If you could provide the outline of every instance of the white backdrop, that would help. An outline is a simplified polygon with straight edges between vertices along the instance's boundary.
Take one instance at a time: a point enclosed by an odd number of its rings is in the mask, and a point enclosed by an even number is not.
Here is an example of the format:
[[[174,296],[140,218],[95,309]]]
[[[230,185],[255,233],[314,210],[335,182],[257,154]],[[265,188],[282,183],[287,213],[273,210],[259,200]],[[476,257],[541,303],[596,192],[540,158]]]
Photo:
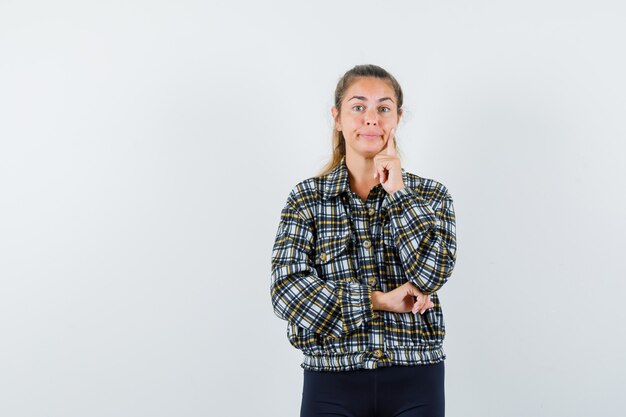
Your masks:
[[[624,294],[625,172],[626,59],[624,53],[626,6],[617,1],[349,1],[283,2],[193,1],[1,1],[0,11],[0,415],[13,417],[184,416],[298,416],[302,389],[301,354],[286,341],[286,324],[273,314],[269,292],[271,248],[286,195],[297,182],[315,174],[330,154],[332,92],[340,76],[353,65],[371,63],[384,67],[398,79],[405,92],[405,115],[397,135],[405,169],[446,184],[453,197],[457,216],[458,260],[454,274],[440,293],[446,321],[446,410],[448,416],[625,416],[621,394],[626,383]]]

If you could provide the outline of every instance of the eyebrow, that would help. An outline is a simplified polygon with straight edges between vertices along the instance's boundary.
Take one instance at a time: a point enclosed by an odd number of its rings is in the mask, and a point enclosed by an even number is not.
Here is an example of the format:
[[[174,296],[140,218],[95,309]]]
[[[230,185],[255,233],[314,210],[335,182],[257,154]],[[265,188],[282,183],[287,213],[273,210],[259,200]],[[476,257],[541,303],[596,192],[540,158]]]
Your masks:
[[[367,98],[363,96],[354,96],[347,100],[349,101],[356,98],[357,99],[364,101],[367,101]],[[385,100],[389,100],[393,102],[393,100],[389,97],[384,97],[379,99],[378,98],[378,102],[381,102]]]

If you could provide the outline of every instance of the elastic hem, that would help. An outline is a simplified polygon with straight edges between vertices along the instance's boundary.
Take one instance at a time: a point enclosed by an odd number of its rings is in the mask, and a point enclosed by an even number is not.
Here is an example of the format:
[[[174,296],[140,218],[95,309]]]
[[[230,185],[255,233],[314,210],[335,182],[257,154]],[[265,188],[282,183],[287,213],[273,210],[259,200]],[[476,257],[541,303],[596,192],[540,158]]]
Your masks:
[[[303,360],[300,366],[305,370],[314,371],[344,371],[360,369],[374,369],[378,367],[391,366],[397,365],[404,366],[431,364],[437,363],[446,359],[446,355],[442,347],[427,349],[408,346],[398,346],[384,348],[384,356],[378,359],[375,359],[372,352],[355,352],[344,354],[331,353],[313,354],[304,353]]]

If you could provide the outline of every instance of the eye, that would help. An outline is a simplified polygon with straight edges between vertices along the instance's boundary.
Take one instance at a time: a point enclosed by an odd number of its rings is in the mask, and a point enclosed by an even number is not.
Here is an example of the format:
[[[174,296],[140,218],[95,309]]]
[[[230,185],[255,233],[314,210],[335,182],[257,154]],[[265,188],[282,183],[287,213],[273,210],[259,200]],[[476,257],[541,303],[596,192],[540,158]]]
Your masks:
[[[383,112],[389,112],[392,110],[388,107],[382,107],[379,109],[384,109],[385,111]]]
[[[363,106],[361,105],[356,105],[352,107],[352,109],[361,108],[363,108]],[[358,109],[357,111],[359,111]]]

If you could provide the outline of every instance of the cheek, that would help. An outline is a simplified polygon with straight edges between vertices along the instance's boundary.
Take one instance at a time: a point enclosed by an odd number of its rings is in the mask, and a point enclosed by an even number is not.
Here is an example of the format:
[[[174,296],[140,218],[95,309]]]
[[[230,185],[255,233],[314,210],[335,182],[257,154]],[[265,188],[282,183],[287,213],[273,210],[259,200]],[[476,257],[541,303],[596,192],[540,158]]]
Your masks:
[[[341,128],[344,133],[344,135],[351,134],[354,130],[354,126],[352,123],[344,121],[344,122],[341,123]]]

